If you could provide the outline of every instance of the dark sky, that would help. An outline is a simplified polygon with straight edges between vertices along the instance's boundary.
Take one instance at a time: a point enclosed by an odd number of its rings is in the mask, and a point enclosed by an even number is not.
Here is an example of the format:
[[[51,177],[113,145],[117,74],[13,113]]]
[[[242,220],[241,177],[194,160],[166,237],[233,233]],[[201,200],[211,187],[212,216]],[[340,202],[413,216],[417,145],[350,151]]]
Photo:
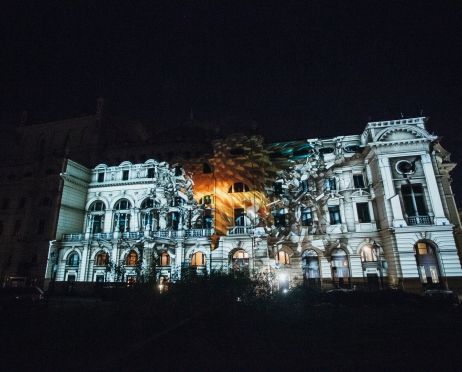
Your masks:
[[[264,131],[266,140],[311,138],[360,133],[368,120],[388,120],[402,117],[430,116],[429,131],[444,137],[442,144],[453,153],[453,159],[462,163],[462,152],[459,148],[462,132],[459,122],[462,112],[462,4],[458,1],[279,1],[173,1],[168,1],[2,2],[0,6],[0,65],[1,119],[3,123],[18,122],[22,111],[26,108],[34,119],[44,121],[94,112],[98,95],[107,98],[112,115],[143,121],[150,125],[180,122],[189,118],[191,106],[196,120],[215,120],[232,116],[254,119],[270,131]],[[462,173],[462,167],[453,173]]]

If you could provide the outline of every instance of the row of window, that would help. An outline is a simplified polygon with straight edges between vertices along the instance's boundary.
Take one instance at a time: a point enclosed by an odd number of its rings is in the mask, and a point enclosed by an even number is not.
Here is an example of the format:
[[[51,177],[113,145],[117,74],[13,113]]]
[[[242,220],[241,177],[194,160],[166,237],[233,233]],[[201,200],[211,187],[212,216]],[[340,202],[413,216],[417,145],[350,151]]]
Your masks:
[[[205,266],[206,262],[206,256],[201,252],[196,252],[190,256],[192,266]],[[94,264],[97,266],[105,266],[109,264],[109,254],[105,252],[101,252],[96,255]],[[130,251],[125,257],[124,261],[124,265],[129,266],[135,266],[138,262],[138,254],[134,251]],[[68,266],[78,266],[80,261],[79,253],[73,252],[68,256],[67,263]],[[170,254],[163,252],[159,257],[158,266],[170,266],[171,262]]]
[[[353,174],[353,185],[355,189],[361,189],[365,188],[364,178],[362,174]],[[326,178],[325,181],[326,191],[336,191],[336,182],[335,178]],[[273,184],[274,193],[279,195],[284,194],[283,181],[278,181]],[[299,191],[305,192],[308,191],[308,180],[301,180],[299,186]]]
[[[47,220],[43,219],[38,221],[36,231],[37,236],[38,235],[43,235],[45,231],[46,221]],[[13,232],[12,235],[17,237],[20,233],[22,222],[21,220],[16,220],[14,226]],[[5,223],[4,221],[0,221],[0,236],[3,235]]]

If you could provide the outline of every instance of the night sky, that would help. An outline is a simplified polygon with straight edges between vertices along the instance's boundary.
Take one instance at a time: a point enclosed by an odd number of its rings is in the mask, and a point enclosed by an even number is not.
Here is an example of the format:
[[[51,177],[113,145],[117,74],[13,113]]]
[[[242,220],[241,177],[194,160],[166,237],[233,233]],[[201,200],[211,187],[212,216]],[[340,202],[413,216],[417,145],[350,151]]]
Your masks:
[[[17,124],[24,109],[34,121],[45,121],[94,113],[98,96],[107,98],[111,115],[142,121],[149,126],[174,125],[189,119],[192,107],[195,120],[225,120],[229,117],[257,120],[267,141],[323,137],[361,133],[368,121],[397,119],[403,117],[429,116],[428,130],[443,137],[442,145],[453,154],[452,159],[461,164],[454,172],[454,192],[462,194],[462,151],[459,146],[462,135],[459,119],[462,113],[462,4],[458,1],[297,1],[172,1],[111,2],[107,1],[40,2],[8,1],[0,3],[0,64],[1,120],[3,126]]]

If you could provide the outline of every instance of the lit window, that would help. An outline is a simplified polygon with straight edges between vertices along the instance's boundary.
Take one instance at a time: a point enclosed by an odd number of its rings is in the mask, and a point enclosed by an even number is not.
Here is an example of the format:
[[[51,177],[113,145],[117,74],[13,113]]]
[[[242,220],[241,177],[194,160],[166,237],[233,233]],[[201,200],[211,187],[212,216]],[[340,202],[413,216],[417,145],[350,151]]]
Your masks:
[[[204,266],[205,264],[205,255],[201,252],[195,252],[191,257],[191,266]]]
[[[130,251],[127,255],[125,261],[125,265],[130,266],[135,266],[137,262],[137,253],[133,251]]]
[[[282,251],[279,251],[278,254],[278,261],[281,265],[285,265],[290,263],[289,256],[286,252]]]
[[[168,253],[164,252],[160,255],[159,265],[162,266],[169,266],[170,264],[170,255]]]
[[[70,266],[78,266],[79,262],[79,255],[76,253],[71,253],[68,258],[67,264]]]
[[[358,218],[359,223],[367,223],[371,222],[370,214],[369,211],[369,207],[368,202],[363,202],[365,203],[356,203]]]
[[[97,254],[95,261],[95,265],[99,266],[103,266],[107,264],[108,262],[108,254],[105,252],[101,252]]]
[[[361,250],[361,261],[364,262],[374,262],[378,261],[379,249],[377,246],[371,246],[370,245],[363,247]]]

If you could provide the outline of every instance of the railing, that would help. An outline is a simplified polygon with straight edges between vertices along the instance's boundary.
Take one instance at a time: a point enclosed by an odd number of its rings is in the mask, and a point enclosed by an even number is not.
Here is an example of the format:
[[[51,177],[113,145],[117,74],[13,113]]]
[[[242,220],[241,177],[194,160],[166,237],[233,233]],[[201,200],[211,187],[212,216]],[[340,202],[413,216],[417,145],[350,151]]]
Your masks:
[[[231,227],[227,227],[228,231],[227,235],[246,235],[253,234],[254,230],[255,229],[251,226],[233,226]]]
[[[408,224],[411,225],[431,225],[431,220],[429,216],[414,216],[412,217],[408,217]]]
[[[176,230],[168,230],[150,231],[148,235],[149,237],[170,238],[193,237],[208,237],[212,236],[214,232],[213,228],[209,228],[205,229]],[[118,237],[125,239],[134,239],[134,240],[143,238],[145,236],[145,232],[141,231],[137,231],[135,232],[129,232],[119,233]],[[78,234],[63,234],[63,242],[77,241],[85,240],[85,233],[80,233]],[[109,233],[97,233],[89,235],[90,239],[95,240],[109,240],[114,239],[114,233],[113,232]]]

